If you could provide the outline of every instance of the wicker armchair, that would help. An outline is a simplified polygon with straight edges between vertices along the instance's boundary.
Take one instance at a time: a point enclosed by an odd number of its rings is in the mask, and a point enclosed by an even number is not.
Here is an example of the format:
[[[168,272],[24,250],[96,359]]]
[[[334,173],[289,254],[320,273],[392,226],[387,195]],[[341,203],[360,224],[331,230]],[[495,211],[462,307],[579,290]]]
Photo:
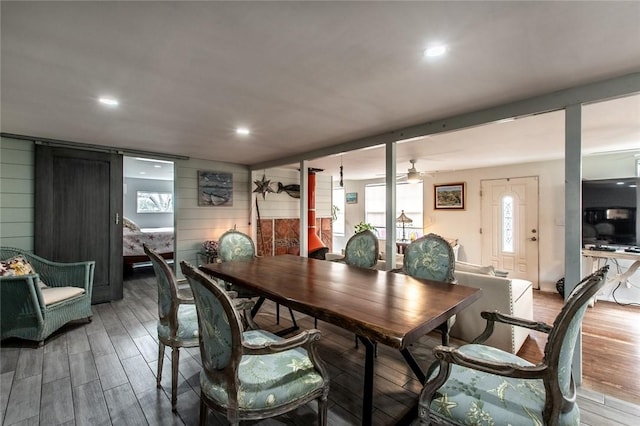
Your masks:
[[[44,340],[61,327],[71,321],[81,319],[92,320],[91,300],[95,263],[94,261],[67,263],[52,262],[20,249],[0,246],[0,259],[4,261],[20,255],[30,263],[36,273],[32,274],[0,277],[1,326],[1,339],[16,337],[39,342],[40,345],[44,344]]]
[[[437,424],[454,425],[480,424],[545,425],[580,425],[575,386],[571,374],[573,355],[582,320],[589,301],[603,285],[608,270],[606,266],[584,279],[576,286],[551,326],[494,312],[483,312],[481,316],[487,320],[487,328],[473,343],[456,348],[439,346],[434,349],[435,362],[420,397],[419,412],[421,425]],[[508,352],[481,344],[491,335],[495,321],[527,328],[548,334],[543,360],[536,365]]]

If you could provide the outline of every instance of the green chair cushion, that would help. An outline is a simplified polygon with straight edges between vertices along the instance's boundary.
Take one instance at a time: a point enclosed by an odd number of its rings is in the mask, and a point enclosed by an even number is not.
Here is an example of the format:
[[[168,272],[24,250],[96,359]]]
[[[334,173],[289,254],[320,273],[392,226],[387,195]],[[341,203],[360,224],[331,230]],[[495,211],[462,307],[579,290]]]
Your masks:
[[[305,350],[299,348],[275,354],[263,355],[243,355],[238,370],[240,385],[238,400],[239,408],[249,410],[253,409],[257,410],[277,407],[296,400],[322,387],[324,383],[322,378],[315,369]],[[224,407],[227,407],[227,390],[224,384],[212,382],[203,371],[200,376],[200,383],[201,389],[208,397]],[[262,330],[252,330],[242,333],[245,341],[252,344],[260,344],[282,340],[282,338]]]
[[[522,379],[510,378],[482,372],[457,365],[452,365],[450,378],[439,390],[430,406],[433,415],[453,424],[468,425],[543,425],[542,414],[545,402],[545,388],[542,380]],[[490,346],[472,344],[459,347],[460,352],[468,356],[496,362],[505,362],[523,366],[534,365],[512,354]],[[572,410],[561,415],[559,425],[579,425],[579,410],[576,403]]]
[[[178,329],[176,333],[176,337],[177,343],[185,347],[189,340],[198,339],[198,322],[196,308],[194,304],[181,304],[178,308]],[[159,338],[169,339],[171,334],[169,324],[165,325],[159,322],[158,321],[157,329]]]

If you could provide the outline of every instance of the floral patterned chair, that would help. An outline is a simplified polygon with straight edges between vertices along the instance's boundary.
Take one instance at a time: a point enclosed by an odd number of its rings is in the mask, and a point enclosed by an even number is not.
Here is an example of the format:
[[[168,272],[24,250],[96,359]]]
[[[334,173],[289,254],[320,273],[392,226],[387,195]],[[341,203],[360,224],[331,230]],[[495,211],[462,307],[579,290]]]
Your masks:
[[[445,239],[436,234],[430,233],[410,243],[405,250],[402,271],[406,274],[416,278],[425,279],[450,283],[455,283],[454,270],[455,272],[455,256],[450,243]],[[442,345],[448,345],[449,341],[449,332],[457,317],[454,315],[438,327],[442,334]]]
[[[333,260],[333,261],[345,263],[348,265],[371,269],[375,268],[378,259],[379,251],[379,244],[378,239],[372,231],[368,230],[364,230],[364,231],[354,234],[348,241],[345,248],[345,255],[343,258]]]
[[[144,244],[144,250],[151,261],[156,277],[158,288],[158,309],[159,319],[157,325],[159,344],[157,379],[157,387],[160,389],[165,349],[169,345],[172,349],[171,359],[172,363],[172,385],[171,394],[172,410],[176,411],[177,397],[177,388],[179,357],[179,348],[184,347],[198,347],[198,331],[197,314],[192,295],[179,289],[173,272],[165,260],[156,252]]]
[[[192,289],[198,311],[200,350],[203,367],[200,376],[200,425],[206,424],[208,408],[225,414],[230,424],[237,425],[242,420],[253,420],[276,416],[288,412],[313,400],[318,400],[318,423],[325,426],[327,419],[327,400],[329,388],[329,378],[324,364],[317,355],[316,342],[321,336],[318,330],[305,331],[285,340],[266,331],[258,330],[243,331],[240,317],[227,293],[215,284],[212,278],[183,261],[180,266]]]
[[[437,424],[456,425],[478,424],[547,425],[580,425],[579,409],[576,403],[576,393],[571,374],[571,365],[577,338],[588,302],[604,284],[608,265],[578,283],[551,326],[494,312],[483,312],[481,316],[487,320],[486,330],[473,343],[457,348],[439,346],[434,349],[435,359],[433,373],[427,381],[421,394],[419,413],[421,425]],[[480,344],[490,337],[495,321],[549,333],[543,359],[537,366],[506,351]]]
[[[345,247],[345,256],[341,258],[332,260],[332,261],[342,263],[353,266],[370,269],[374,269],[377,263],[379,251],[379,244],[378,239],[374,233],[370,230],[363,230],[350,237]],[[358,348],[358,338],[356,335],[355,340],[355,347]],[[375,353],[377,354],[377,342],[374,342],[376,349]],[[317,328],[317,319],[314,319],[314,323]]]
[[[218,241],[218,254],[221,262],[250,260],[255,257],[255,246],[252,239],[247,235],[236,230],[229,230],[222,235]],[[238,298],[254,298],[258,295],[243,287],[227,283],[227,289],[236,292]],[[264,301],[264,297],[259,297],[251,313],[254,317]],[[290,313],[293,325],[288,331],[298,330],[298,326],[292,310],[289,308]],[[276,317],[279,324],[279,305],[278,303]]]

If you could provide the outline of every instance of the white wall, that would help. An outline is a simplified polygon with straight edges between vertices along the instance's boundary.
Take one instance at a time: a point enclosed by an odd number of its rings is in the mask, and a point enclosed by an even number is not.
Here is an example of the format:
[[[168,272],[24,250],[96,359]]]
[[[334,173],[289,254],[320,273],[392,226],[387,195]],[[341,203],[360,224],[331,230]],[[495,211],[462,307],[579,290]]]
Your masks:
[[[176,238],[176,261],[186,260],[195,265],[201,262],[197,257],[197,253],[200,249],[203,242],[207,240],[216,240],[226,231],[235,227],[239,231],[251,235],[251,227],[249,221],[250,202],[249,189],[249,172],[248,167],[234,164],[197,159],[176,160],[175,191],[174,201]],[[199,170],[233,173],[233,201],[231,206],[198,206],[197,183],[197,174]]]
[[[174,184],[173,180],[144,179],[140,178],[124,178],[123,199],[123,216],[131,220],[141,228],[151,228],[174,227],[174,213],[145,213],[141,214],[137,213],[137,191],[164,192],[174,193]]]

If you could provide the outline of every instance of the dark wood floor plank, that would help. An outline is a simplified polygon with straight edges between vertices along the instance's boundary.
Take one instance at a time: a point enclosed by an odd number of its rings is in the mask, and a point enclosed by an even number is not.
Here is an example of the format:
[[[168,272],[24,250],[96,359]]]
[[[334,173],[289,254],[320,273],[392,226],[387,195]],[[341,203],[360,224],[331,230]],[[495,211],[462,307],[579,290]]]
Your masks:
[[[0,373],[11,372],[15,372],[17,365],[20,353],[20,342],[16,339],[9,339],[5,341],[9,344],[13,344],[17,345],[16,347],[6,346],[2,346],[0,349]]]
[[[4,414],[5,414],[11,390],[13,383],[14,371],[8,371],[0,374],[0,424],[3,424]]]
[[[171,409],[171,402],[163,390],[154,388],[136,395],[143,411],[146,419],[150,426],[176,426],[184,424],[178,415],[173,413]]]
[[[88,335],[88,337],[92,352],[95,357],[99,357],[104,355],[115,354],[115,349],[106,331],[100,331]]]
[[[86,326],[84,327],[80,327],[70,331],[67,334],[67,349],[69,354],[76,354],[88,351],[90,351],[90,347],[87,335],[85,330]]]
[[[94,358],[90,351],[87,351],[76,354],[69,354],[69,360],[71,383],[74,388],[98,380],[98,375]]]
[[[99,380],[94,380],[73,388],[73,394],[75,413],[75,421],[77,426],[106,426],[111,425],[110,417],[108,412],[104,395]]]
[[[43,368],[42,372],[44,384],[61,379],[70,376],[69,359],[68,353],[66,352],[66,342],[64,348],[65,350],[45,351],[44,356]]]
[[[101,319],[106,332],[109,335],[128,334],[125,328],[121,322],[117,314],[110,303],[103,303],[105,304],[96,305],[93,310],[98,310]]]
[[[128,378],[116,353],[99,356],[101,357],[95,357],[95,363],[102,388],[105,391],[128,383]]]
[[[28,377],[42,374],[44,351],[42,347],[35,348],[23,347],[20,351],[20,355],[16,367],[14,380],[19,380]]]
[[[109,336],[112,343],[118,356],[122,360],[132,357],[136,356],[141,355],[138,349],[130,335],[126,334],[122,335]]]
[[[156,341],[149,334],[144,336],[135,338],[133,340],[136,346],[141,354],[147,362],[157,361],[158,353],[158,345]]]
[[[141,355],[136,356],[120,360],[123,366],[133,390],[136,395],[141,395],[151,391],[155,391],[156,387],[156,377],[154,373]]]
[[[42,375],[32,375],[21,379],[14,378],[4,420],[4,424],[8,426],[31,418],[39,416],[40,408],[41,385],[42,379]]]
[[[145,426],[148,424],[138,401],[129,383],[106,390],[104,394],[111,421],[114,426]]]
[[[75,421],[71,382],[70,377],[65,377],[60,379],[43,384],[42,389],[42,395],[40,407],[40,413],[46,413],[46,421],[43,417],[43,424],[57,425]]]

